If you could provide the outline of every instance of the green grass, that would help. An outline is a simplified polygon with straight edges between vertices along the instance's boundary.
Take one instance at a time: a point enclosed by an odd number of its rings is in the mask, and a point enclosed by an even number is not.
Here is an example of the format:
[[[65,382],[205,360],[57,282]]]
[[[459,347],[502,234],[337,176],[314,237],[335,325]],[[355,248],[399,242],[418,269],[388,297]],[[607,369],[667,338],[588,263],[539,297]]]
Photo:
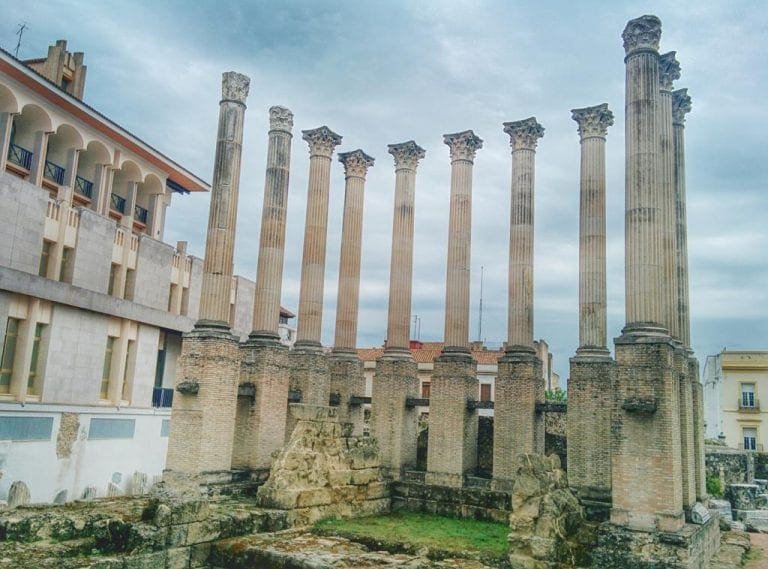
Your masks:
[[[448,517],[420,513],[396,512],[387,515],[352,519],[329,519],[318,522],[312,530],[321,535],[336,535],[360,542],[369,547],[387,550],[393,552],[405,552],[412,553],[426,548],[430,549],[430,557],[443,557],[452,555],[500,558],[506,554],[509,528],[506,524]]]

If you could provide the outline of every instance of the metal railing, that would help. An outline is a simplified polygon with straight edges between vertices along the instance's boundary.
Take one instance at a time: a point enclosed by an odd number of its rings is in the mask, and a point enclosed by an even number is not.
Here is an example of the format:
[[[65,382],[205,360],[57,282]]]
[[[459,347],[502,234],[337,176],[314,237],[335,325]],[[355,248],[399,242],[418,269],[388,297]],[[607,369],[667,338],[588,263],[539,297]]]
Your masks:
[[[114,193],[111,193],[110,200],[110,208],[122,214],[124,214],[126,199]]]
[[[755,399],[743,398],[744,397],[738,399],[738,407],[740,411],[751,412],[760,412],[760,404],[758,399],[754,398]]]
[[[147,223],[148,215],[148,210],[140,206],[136,205],[134,209],[134,214],[135,220],[145,224]]]
[[[75,192],[89,199],[92,199],[93,183],[79,176],[76,176],[75,183]]]
[[[62,167],[50,161],[46,160],[44,167],[44,177],[60,185],[64,183],[65,169]]]
[[[168,408],[172,406],[174,388],[168,388],[156,387],[153,388],[152,403],[152,407],[157,408]]]
[[[32,152],[24,148],[14,144],[10,144],[7,157],[9,161],[28,170],[30,169],[33,156]]]

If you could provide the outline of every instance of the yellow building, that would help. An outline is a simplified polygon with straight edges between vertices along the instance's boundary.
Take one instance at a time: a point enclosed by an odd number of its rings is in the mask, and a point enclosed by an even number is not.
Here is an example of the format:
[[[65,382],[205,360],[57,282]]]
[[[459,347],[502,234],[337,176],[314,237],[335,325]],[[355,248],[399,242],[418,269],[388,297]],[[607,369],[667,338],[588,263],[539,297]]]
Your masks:
[[[704,369],[704,388],[706,431],[707,438],[722,440],[731,448],[762,451],[768,443],[768,351],[733,351],[725,349],[719,354],[707,357]]]

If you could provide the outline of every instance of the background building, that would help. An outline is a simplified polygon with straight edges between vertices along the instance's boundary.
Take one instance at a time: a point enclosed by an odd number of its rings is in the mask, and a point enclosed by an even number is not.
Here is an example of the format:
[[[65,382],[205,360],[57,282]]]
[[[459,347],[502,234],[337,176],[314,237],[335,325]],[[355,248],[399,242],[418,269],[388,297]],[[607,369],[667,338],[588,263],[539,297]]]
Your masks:
[[[170,245],[163,242],[165,213],[175,196],[210,190],[208,184],[82,101],[86,72],[82,53],[69,53],[63,39],[49,48],[47,58],[22,62],[0,49],[0,500],[5,499],[11,483],[18,480],[28,485],[33,502],[46,502],[139,491],[164,469],[174,379],[182,334],[191,329],[197,318],[203,261],[187,253],[185,241]],[[244,338],[251,330],[254,283],[241,277],[232,278],[230,324]],[[287,310],[281,311],[281,337],[290,345],[296,336],[288,321],[294,316]]]
[[[768,368],[768,351],[733,351],[724,349],[721,353],[707,357],[703,372],[706,432],[706,438],[723,440],[729,447],[750,450],[762,451],[768,440]]]

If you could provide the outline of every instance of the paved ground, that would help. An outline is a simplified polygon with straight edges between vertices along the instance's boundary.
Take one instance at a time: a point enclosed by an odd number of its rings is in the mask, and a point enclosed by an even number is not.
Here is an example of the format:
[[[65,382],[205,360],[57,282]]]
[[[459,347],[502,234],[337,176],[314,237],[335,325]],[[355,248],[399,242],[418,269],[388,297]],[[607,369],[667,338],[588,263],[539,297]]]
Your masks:
[[[745,569],[768,569],[768,534],[749,533],[749,535],[753,551],[757,550],[759,552],[759,556],[749,561],[745,567]]]

